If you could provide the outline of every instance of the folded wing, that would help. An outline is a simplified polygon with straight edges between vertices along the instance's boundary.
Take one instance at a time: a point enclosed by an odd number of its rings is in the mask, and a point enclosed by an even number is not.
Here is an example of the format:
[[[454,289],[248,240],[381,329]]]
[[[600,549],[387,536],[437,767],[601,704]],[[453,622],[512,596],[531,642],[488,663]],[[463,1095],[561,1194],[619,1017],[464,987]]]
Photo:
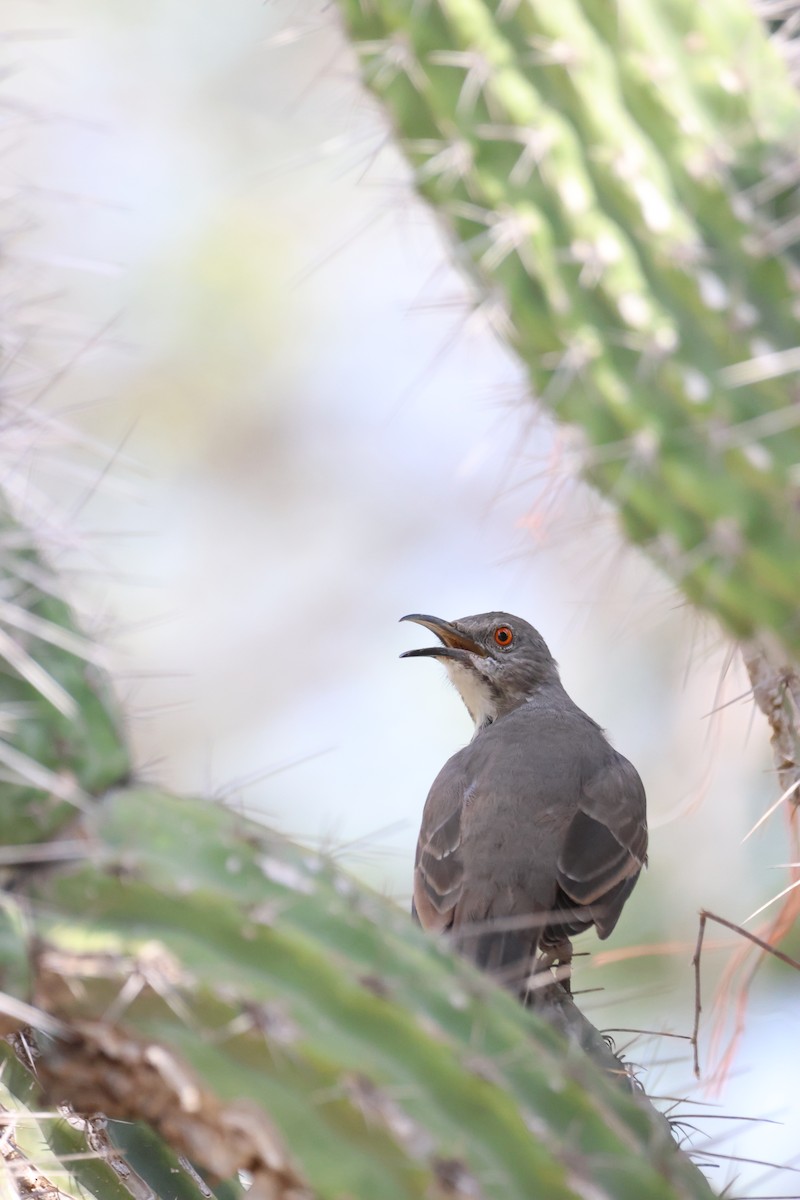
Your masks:
[[[569,826],[557,866],[557,880],[566,900],[577,908],[587,908],[601,939],[610,934],[646,860],[647,844],[646,805],[644,789],[640,777],[630,762],[609,747],[609,758],[582,786],[578,810]]]

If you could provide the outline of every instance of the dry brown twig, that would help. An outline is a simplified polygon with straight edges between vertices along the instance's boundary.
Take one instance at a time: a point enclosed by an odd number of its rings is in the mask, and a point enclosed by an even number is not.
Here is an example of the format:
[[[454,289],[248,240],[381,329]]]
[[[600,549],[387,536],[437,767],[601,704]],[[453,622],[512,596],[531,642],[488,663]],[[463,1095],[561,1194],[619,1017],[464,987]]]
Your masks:
[[[698,937],[692,963],[695,975],[695,1008],[693,1028],[691,1039],[693,1050],[693,1063],[695,1077],[700,1078],[698,1043],[700,1016],[702,1011],[700,966],[704,935],[707,921],[711,920],[739,934],[761,950],[762,954],[767,952],[800,972],[800,963],[744,928],[703,908],[700,912]]]

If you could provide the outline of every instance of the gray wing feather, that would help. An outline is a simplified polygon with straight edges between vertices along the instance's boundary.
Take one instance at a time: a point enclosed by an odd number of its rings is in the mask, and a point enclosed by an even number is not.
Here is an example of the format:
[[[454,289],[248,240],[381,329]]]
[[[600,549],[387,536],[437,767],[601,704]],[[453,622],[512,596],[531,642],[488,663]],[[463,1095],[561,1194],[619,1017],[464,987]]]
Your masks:
[[[434,783],[427,799],[417,846],[414,877],[414,907],[421,923],[427,929],[440,931],[452,925],[455,909],[462,895],[464,870],[461,852],[463,799],[465,789],[463,778],[445,768]]]
[[[636,770],[624,757],[612,750],[609,759],[582,786],[578,810],[569,827],[558,863],[558,883],[562,890],[576,905],[591,907],[599,935],[606,938],[615,925],[625,901],[646,859],[647,843],[646,807],[644,788]]]

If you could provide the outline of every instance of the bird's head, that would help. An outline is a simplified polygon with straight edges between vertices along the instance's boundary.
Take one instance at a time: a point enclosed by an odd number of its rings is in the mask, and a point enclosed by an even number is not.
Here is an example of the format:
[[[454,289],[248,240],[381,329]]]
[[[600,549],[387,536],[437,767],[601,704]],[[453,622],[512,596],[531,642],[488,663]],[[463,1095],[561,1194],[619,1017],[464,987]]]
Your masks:
[[[493,612],[466,617],[452,622],[422,614],[410,614],[400,619],[419,624],[433,632],[441,644],[437,646],[407,651],[401,657],[434,657],[441,660],[478,728],[485,726],[524,703],[543,685],[559,681],[557,665],[541,635],[524,619],[502,612]]]

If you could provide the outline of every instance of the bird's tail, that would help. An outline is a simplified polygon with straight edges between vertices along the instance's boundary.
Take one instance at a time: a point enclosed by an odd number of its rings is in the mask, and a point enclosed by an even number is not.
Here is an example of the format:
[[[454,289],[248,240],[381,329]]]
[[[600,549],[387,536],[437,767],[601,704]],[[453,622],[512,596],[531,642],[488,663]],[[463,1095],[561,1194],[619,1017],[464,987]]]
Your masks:
[[[510,990],[523,994],[535,962],[541,929],[534,917],[528,919],[514,915],[510,917],[500,916],[490,916],[483,920],[462,924],[454,932],[454,939],[457,949],[472,960],[479,968],[489,973]]]

